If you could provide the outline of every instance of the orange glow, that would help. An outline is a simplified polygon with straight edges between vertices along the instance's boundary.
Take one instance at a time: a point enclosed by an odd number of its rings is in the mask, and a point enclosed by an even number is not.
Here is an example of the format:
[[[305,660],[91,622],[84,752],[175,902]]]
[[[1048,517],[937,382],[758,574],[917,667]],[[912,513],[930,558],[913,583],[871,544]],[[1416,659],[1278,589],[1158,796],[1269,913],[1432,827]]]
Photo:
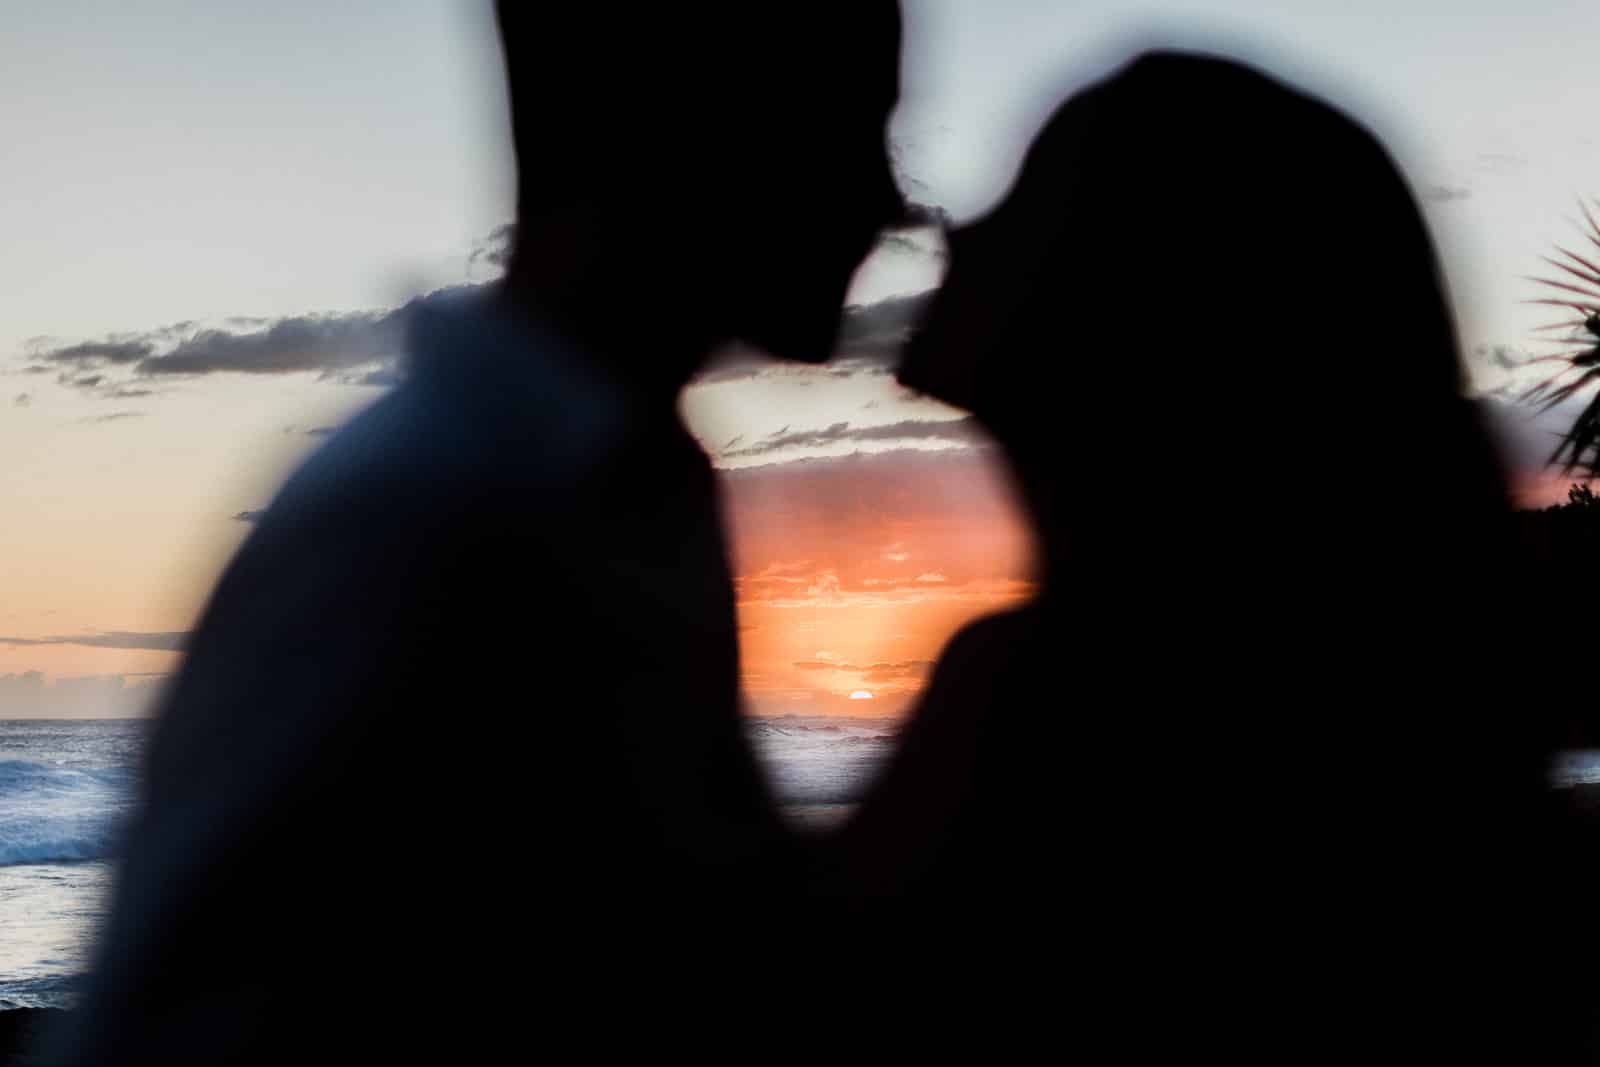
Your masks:
[[[942,647],[958,629],[979,617],[1015,606],[1031,596],[1031,546],[1025,524],[998,461],[988,449],[938,453],[896,452],[797,462],[723,473],[735,569],[745,697],[752,713],[891,716],[905,713],[925,684]]]

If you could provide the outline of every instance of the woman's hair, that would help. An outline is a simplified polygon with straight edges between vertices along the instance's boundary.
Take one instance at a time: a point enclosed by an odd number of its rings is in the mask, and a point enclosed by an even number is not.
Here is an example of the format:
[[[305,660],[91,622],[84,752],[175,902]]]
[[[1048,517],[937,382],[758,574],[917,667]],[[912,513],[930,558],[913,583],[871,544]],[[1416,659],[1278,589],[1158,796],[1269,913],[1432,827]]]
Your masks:
[[[1432,245],[1406,182],[1374,136],[1332,107],[1236,63],[1158,52],[1059,107],[1029,151],[1014,188],[995,213],[954,236],[950,276],[907,360],[907,382],[974,411],[1016,457],[1104,487],[1154,485],[1216,494],[1233,501],[1285,489],[1285,478],[1309,493],[1359,495],[1368,507],[1457,512],[1505,508],[1504,483],[1476,410],[1465,398],[1454,324]]]

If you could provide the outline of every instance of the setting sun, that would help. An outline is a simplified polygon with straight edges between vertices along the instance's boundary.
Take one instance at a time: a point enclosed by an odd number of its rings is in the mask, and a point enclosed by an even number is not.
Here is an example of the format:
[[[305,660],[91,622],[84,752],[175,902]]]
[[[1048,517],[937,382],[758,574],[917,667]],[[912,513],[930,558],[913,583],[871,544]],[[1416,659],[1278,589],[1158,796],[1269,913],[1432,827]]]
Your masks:
[[[849,699],[854,700],[868,700],[873,699],[873,693],[865,689],[861,690],[856,690],[850,693]]]

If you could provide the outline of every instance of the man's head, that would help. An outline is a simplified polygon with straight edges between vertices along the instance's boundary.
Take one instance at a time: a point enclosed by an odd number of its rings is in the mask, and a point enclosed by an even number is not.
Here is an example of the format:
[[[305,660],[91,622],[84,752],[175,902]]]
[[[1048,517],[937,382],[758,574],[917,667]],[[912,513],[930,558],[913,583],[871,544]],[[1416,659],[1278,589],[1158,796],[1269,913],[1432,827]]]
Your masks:
[[[586,330],[601,316],[646,348],[628,357],[627,372],[686,378],[712,346],[737,339],[790,359],[821,361],[831,350],[848,282],[879,230],[897,221],[902,207],[886,148],[886,126],[898,90],[899,16],[894,0],[825,0],[786,6],[726,2],[608,6],[498,1],[519,167],[519,234],[510,273],[519,292],[540,303],[576,309]]]

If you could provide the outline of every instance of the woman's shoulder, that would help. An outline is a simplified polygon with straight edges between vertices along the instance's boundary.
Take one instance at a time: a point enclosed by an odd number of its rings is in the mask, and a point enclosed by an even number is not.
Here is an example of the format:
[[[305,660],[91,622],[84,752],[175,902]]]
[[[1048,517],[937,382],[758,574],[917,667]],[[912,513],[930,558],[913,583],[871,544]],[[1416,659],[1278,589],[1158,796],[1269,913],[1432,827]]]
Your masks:
[[[1038,602],[980,618],[963,627],[947,642],[934,665],[928,687],[929,699],[944,689],[961,689],[973,683],[990,689],[1001,675],[997,674],[1031,661],[1034,657],[1033,650],[1041,641],[1048,641],[1048,634],[1054,627],[1054,615]]]

